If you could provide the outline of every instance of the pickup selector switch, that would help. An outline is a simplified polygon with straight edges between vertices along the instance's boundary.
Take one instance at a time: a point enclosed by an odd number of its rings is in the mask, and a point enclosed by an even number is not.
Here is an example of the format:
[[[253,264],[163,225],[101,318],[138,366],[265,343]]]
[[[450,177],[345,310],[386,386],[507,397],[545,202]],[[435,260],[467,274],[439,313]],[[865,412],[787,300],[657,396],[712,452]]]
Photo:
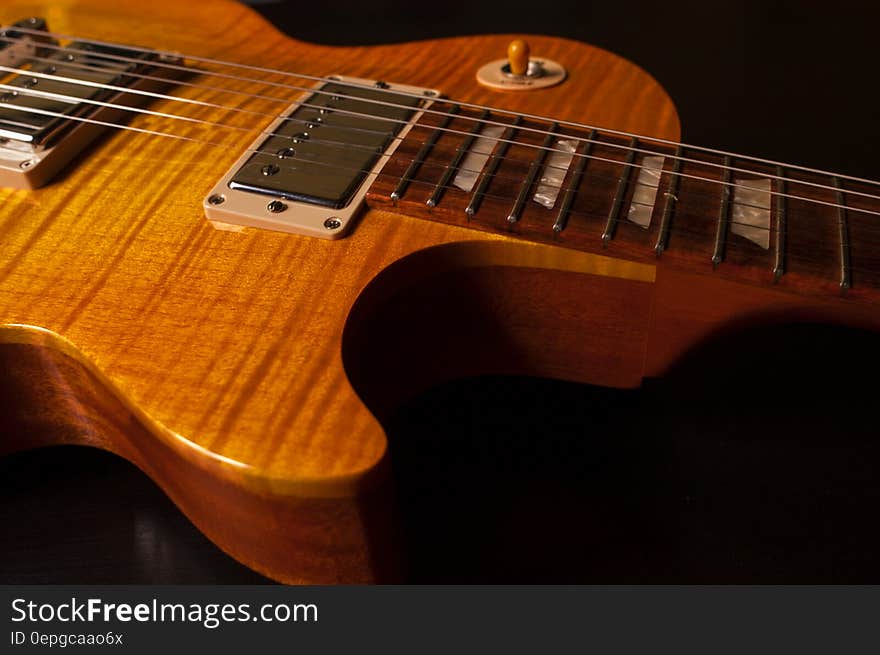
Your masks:
[[[525,40],[517,39],[508,44],[507,58],[493,61],[481,67],[477,72],[476,76],[479,83],[492,89],[508,91],[524,91],[550,87],[560,83],[565,80],[567,73],[563,65],[548,59],[531,57],[531,48]]]

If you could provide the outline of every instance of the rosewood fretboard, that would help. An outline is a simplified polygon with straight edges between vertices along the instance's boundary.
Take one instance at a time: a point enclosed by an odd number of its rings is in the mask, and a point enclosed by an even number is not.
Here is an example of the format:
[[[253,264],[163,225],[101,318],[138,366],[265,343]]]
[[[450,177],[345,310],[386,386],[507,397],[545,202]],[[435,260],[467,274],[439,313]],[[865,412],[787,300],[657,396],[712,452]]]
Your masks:
[[[764,163],[749,158],[718,155],[700,149],[658,143],[649,139],[625,138],[599,130],[582,130],[547,122],[472,110],[447,102],[435,103],[410,131],[367,193],[368,204],[421,218],[516,235],[524,239],[647,262],[659,256],[678,265],[795,290],[876,300],[880,293],[880,186]],[[495,124],[495,137],[481,140],[487,150],[471,187],[457,182],[490,122]],[[534,195],[542,190],[556,196],[538,203]],[[563,181],[550,184],[545,180],[556,171]]]

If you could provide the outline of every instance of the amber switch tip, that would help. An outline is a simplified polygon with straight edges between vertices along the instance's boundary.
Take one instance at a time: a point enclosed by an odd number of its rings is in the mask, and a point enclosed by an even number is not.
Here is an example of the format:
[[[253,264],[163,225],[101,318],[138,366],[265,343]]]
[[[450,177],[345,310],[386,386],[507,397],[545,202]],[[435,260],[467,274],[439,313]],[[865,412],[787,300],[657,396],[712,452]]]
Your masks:
[[[508,47],[507,54],[511,73],[515,75],[525,75],[528,69],[529,62],[530,50],[528,43],[520,38],[511,42]]]

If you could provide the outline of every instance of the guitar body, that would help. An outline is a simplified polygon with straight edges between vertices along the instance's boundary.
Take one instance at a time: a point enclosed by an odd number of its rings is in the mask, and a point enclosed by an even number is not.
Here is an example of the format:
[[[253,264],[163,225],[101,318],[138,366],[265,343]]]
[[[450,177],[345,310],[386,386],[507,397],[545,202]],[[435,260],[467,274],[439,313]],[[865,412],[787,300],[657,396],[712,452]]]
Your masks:
[[[228,554],[269,577],[289,583],[373,582],[400,579],[404,557],[397,544],[390,455],[381,420],[405,398],[443,380],[469,375],[509,373],[544,376],[618,387],[636,387],[645,376],[660,375],[692,347],[719,331],[739,323],[793,316],[878,327],[877,311],[639,262],[632,262],[366,209],[349,235],[335,242],[262,230],[221,231],[206,220],[200,202],[254,138],[243,133],[238,151],[126,132],[108,133],[76,159],[54,182],[36,191],[0,189],[0,347],[4,396],[1,452],[59,444],[81,444],[107,449],[133,462],[162,487],[193,523]],[[312,74],[340,74],[436,88],[455,99],[676,140],[679,135],[678,115],[665,92],[646,72],[598,48],[559,39],[531,38],[532,52],[564,63],[570,76],[562,85],[539,91],[501,94],[478,85],[473,74],[484,63],[503,55],[511,36],[476,37],[367,48],[326,48],[290,40],[244,6],[222,0],[199,3],[7,0],[0,11],[0,24],[42,15],[54,32]],[[220,92],[187,87],[179,92],[209,104],[225,102]],[[129,125],[160,130],[166,118],[138,115]],[[216,108],[189,108],[188,115],[212,121]],[[173,113],[171,101],[156,101],[150,108]],[[237,82],[236,88],[259,93],[259,83]]]

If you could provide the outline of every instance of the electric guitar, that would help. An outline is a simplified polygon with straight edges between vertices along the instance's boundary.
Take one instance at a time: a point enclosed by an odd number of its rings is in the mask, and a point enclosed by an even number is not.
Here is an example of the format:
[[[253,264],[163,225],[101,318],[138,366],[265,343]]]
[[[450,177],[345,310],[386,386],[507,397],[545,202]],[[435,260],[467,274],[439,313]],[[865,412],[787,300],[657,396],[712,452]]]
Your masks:
[[[726,329],[798,320],[880,329],[880,187],[867,180],[681,144],[677,114],[665,91],[642,69],[599,48],[560,39],[487,36],[368,48],[328,48],[291,41],[244,6],[225,0],[186,4],[160,0],[137,8],[101,0],[77,0],[60,9],[35,0],[7,0],[0,13],[0,251],[0,351],[15,399],[5,410],[0,453],[55,444],[82,444],[114,451],[142,468],[211,540],[241,562],[277,580],[299,584],[398,580],[401,570],[390,459],[382,421],[403,401],[438,381],[483,374],[534,375],[628,389],[664,373],[692,349]]]

